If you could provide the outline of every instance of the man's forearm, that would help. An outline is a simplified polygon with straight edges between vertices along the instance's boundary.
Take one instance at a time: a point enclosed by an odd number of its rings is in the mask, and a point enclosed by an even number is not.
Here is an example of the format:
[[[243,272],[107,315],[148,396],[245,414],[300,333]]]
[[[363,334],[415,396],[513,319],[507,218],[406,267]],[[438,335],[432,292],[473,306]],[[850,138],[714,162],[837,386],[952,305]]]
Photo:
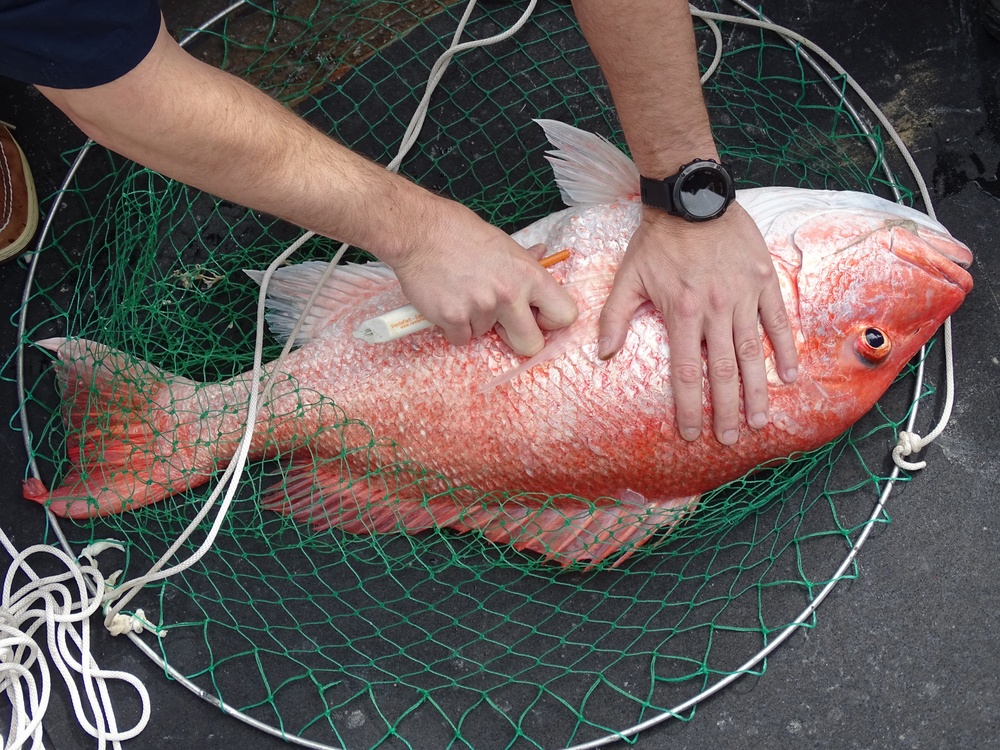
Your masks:
[[[243,205],[281,217],[318,232],[362,247],[391,263],[426,231],[447,202],[341,146],[250,85],[188,56],[162,29],[152,52],[134,70],[110,84],[84,90],[41,89],[89,135],[103,145],[168,176]]]
[[[515,352],[531,357],[546,343],[541,329],[567,326],[578,316],[574,300],[537,261],[535,256],[461,204],[439,197],[338,144],[248,84],[190,57],[161,29],[153,48],[135,69],[108,84],[80,90],[39,89],[99,143],[161,173],[247,207],[270,213],[322,234],[366,249],[393,267],[405,296],[456,345],[498,326]]]
[[[771,340],[778,372],[787,383],[795,379],[797,355],[773,262],[757,226],[737,202],[724,214],[709,222],[688,222],[655,208],[646,208],[617,273],[614,286],[601,314],[598,352],[603,359],[612,356],[624,346],[632,315],[649,299],[662,314],[670,346],[671,388],[679,434],[686,440],[697,440],[704,430],[706,391],[711,397],[714,437],[725,446],[737,442],[743,421],[756,430],[768,423],[768,384],[759,324]],[[641,175],[664,179],[695,158],[718,158],[699,78],[693,25],[686,0],[573,0],[580,24],[607,78],[629,146]],[[703,377],[703,358],[708,362],[707,383]]]
[[[573,0],[573,6],[583,31],[608,82],[633,157],[641,173],[650,177],[663,177],[673,173],[683,164],[695,158],[718,158],[704,102],[696,58],[694,33],[688,3],[684,0]]]

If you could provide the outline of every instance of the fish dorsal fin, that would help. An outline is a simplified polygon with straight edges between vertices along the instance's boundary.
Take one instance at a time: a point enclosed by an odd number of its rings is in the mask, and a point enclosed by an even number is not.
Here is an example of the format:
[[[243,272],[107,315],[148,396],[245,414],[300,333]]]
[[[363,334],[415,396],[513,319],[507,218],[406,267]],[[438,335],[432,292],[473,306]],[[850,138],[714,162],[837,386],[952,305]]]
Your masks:
[[[555,150],[546,152],[546,157],[552,166],[563,201],[569,206],[610,204],[639,194],[639,173],[631,159],[616,146],[601,136],[555,120],[536,119]]]
[[[382,263],[373,262],[362,264],[349,263],[338,266],[327,278],[322,289],[308,312],[295,340],[295,345],[301,345],[310,340],[317,332],[356,307],[359,302],[398,283],[392,269]],[[274,335],[284,343],[303,312],[304,307],[328,267],[328,263],[323,261],[308,261],[296,265],[281,267],[274,272],[268,284],[266,305],[268,309],[266,319]],[[263,271],[244,270],[249,277],[260,284],[264,275]]]

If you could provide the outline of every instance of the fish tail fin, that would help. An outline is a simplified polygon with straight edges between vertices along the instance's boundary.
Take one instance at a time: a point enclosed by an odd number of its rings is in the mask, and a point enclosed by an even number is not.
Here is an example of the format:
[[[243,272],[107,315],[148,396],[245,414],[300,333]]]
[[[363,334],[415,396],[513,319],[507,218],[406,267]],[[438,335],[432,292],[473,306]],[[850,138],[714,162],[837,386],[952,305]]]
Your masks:
[[[58,516],[78,519],[113,514],[150,504],[205,481],[210,475],[193,471],[186,463],[193,455],[193,450],[176,449],[174,437],[179,421],[178,412],[158,405],[171,402],[162,392],[178,385],[196,386],[191,380],[171,375],[150,364],[100,344],[83,339],[52,338],[37,343],[58,354],[57,381],[62,397],[69,469],[56,489],[50,490],[36,477],[23,481],[23,497],[45,505]]]
[[[352,534],[394,533],[415,533],[435,528],[449,528],[459,532],[477,531],[492,542],[541,555],[543,559],[565,566],[582,563],[589,567],[618,555],[615,567],[656,534],[665,531],[683,517],[697,501],[697,496],[653,503],[634,493],[597,503],[566,496],[523,495],[510,497],[474,495],[471,491],[445,493],[428,491],[426,478],[389,472],[382,474],[367,474],[363,480],[356,480],[335,465],[298,460],[289,471],[285,483],[270,488],[260,501],[265,509],[285,514],[319,532],[335,527]]]
[[[555,120],[536,119],[551,144],[556,149],[547,152],[547,159],[551,165],[563,200],[569,206],[610,204],[622,199],[639,196],[639,173],[634,163],[623,151],[603,137]]]

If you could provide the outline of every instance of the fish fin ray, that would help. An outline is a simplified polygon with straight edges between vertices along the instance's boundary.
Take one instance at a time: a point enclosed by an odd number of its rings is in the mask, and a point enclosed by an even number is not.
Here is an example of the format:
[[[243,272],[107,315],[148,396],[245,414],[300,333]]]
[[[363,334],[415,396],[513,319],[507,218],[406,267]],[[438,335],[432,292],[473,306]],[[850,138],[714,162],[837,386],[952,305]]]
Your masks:
[[[264,509],[290,516],[298,522],[310,525],[317,533],[335,527],[354,534],[383,534],[397,532],[414,533],[438,527],[455,526],[461,507],[445,496],[427,496],[422,478],[414,473],[390,471],[355,477],[347,464],[314,461],[310,458],[294,458],[283,482],[266,489],[260,500]]]
[[[621,199],[639,195],[639,173],[634,163],[623,151],[602,136],[582,130],[562,122],[545,119],[536,119],[554,149],[546,153],[546,158],[551,165],[563,200],[567,206],[611,204]]]
[[[417,533],[425,530],[448,528],[461,533],[476,531],[493,543],[540,555],[544,560],[564,566],[581,563],[589,567],[619,555],[613,566],[620,564],[655,535],[665,533],[695,507],[698,496],[652,502],[628,490],[619,497],[592,502],[569,496],[526,495],[510,497],[497,494],[478,495],[467,489],[441,493],[441,484],[427,474],[386,472],[354,477],[348,462],[318,464],[306,458],[294,459],[284,482],[267,489],[261,499],[263,509],[281,513],[320,532],[336,527],[353,534]]]
[[[373,262],[363,264],[349,263],[338,265],[327,278],[296,336],[295,345],[300,346],[313,338],[316,333],[355,308],[360,301],[399,283],[392,269],[383,263]],[[283,343],[287,340],[303,311],[304,307],[329,265],[326,261],[308,261],[278,268],[273,274],[268,284],[266,304],[267,308],[266,319],[272,332]],[[245,273],[258,284],[262,283],[265,272],[245,269]]]
[[[696,503],[698,496],[650,502],[635,492],[620,499],[606,499],[593,502],[571,497],[547,499],[519,513],[512,513],[506,504],[492,511],[493,519],[481,525],[479,530],[494,543],[508,543],[520,550],[538,553],[547,561],[564,565],[584,563],[588,569],[618,555],[612,566],[617,567],[654,536],[668,532]]]

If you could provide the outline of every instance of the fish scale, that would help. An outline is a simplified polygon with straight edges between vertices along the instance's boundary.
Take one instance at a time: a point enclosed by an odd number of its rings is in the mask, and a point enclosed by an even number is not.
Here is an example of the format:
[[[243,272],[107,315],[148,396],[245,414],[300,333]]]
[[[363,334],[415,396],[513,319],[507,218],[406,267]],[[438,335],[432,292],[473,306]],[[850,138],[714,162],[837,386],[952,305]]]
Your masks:
[[[699,495],[772,460],[817,447],[843,432],[873,405],[905,365],[971,290],[970,252],[938,223],[915,211],[866,194],[776,187],[737,192],[739,202],[755,220],[770,249],[798,349],[799,377],[791,386],[778,380],[766,341],[771,422],[757,431],[742,423],[738,443],[724,447],[711,432],[711,399],[705,395],[702,436],[688,443],[677,434],[670,382],[669,343],[661,314],[647,306],[634,317],[624,348],[608,363],[596,358],[597,318],[641,214],[635,165],[608,141],[560,123],[541,121],[556,150],[548,155],[568,207],[512,235],[525,247],[543,242],[552,252],[568,248],[572,256],[552,269],[554,276],[575,299],[581,316],[570,328],[548,334],[545,348],[535,357],[521,359],[492,331],[464,347],[453,347],[433,328],[376,346],[351,335],[362,322],[407,303],[391,270],[380,264],[338,266],[310,312],[300,309],[326,264],[308,263],[278,269],[269,287],[269,322],[277,335],[287,336],[300,313],[308,312],[295,352],[266,370],[281,368],[255,426],[251,457],[291,456],[285,483],[266,491],[261,503],[320,530],[336,526],[349,533],[418,532],[434,527],[477,532],[495,544],[509,544],[562,565],[626,559],[636,548],[697,510]],[[57,376],[67,403],[69,447],[108,442],[115,462],[105,461],[99,451],[72,450],[75,465],[51,493],[38,479],[26,480],[23,494],[62,515],[80,517],[117,512],[155,502],[204,481],[231,460],[246,416],[250,374],[217,384],[195,384],[85,340],[52,339],[38,343],[58,353]],[[86,430],[91,388],[106,398],[97,434],[81,439]]]

